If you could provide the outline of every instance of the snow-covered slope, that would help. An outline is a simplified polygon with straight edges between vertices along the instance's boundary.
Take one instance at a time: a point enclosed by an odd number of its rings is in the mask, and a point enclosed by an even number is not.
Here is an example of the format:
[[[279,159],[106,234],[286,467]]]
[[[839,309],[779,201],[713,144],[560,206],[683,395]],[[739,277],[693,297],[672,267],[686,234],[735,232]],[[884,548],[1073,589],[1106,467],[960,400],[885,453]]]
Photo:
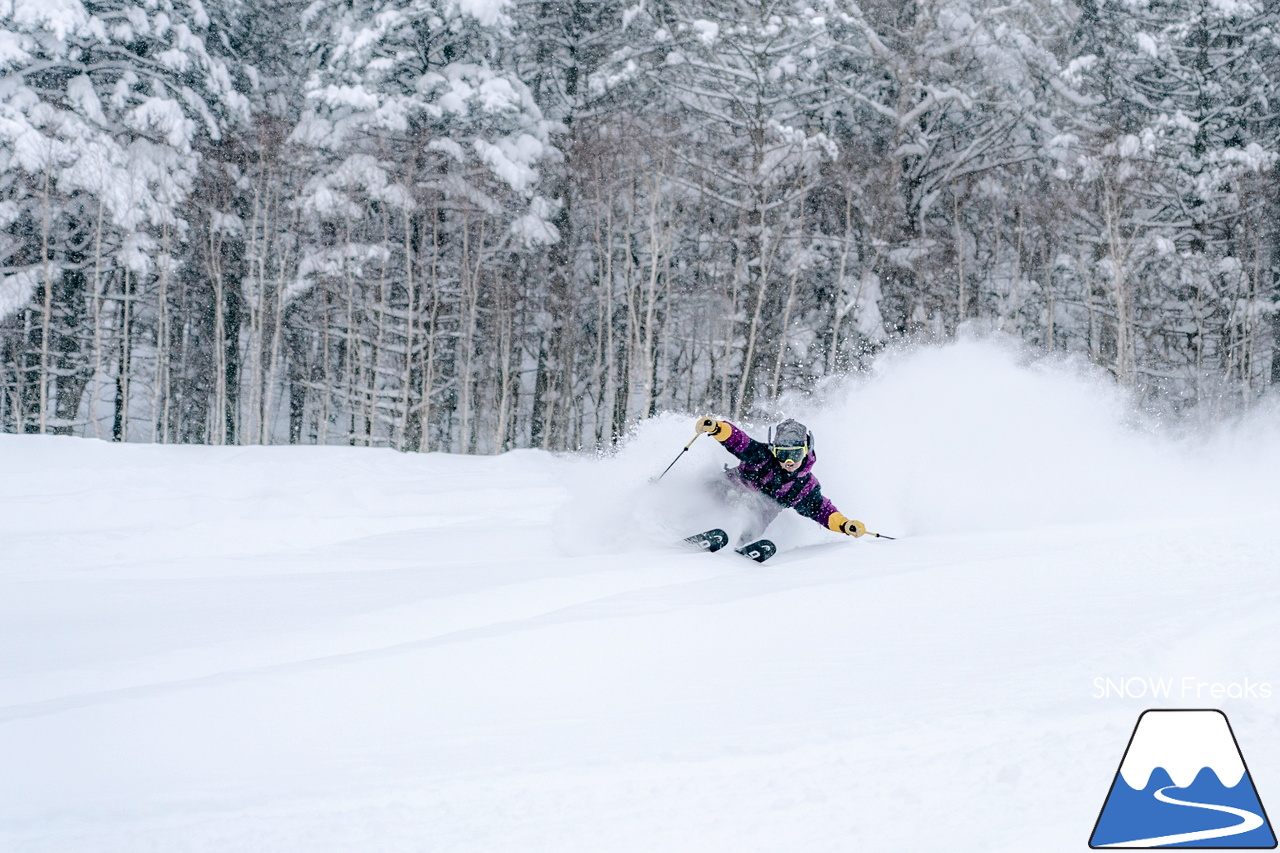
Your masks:
[[[219,448],[122,446],[65,438],[0,435],[0,849],[7,851],[723,851],[1082,850],[1139,712],[1147,707],[1220,707],[1228,713],[1264,803],[1280,796],[1280,589],[1280,425],[1274,413],[1178,440],[1136,423],[1106,384],[1069,365],[1028,366],[994,345],[969,343],[887,358],[869,379],[844,382],[787,409],[813,427],[824,489],[846,514],[900,540],[843,540],[802,519],[781,517],[771,532],[785,551],[762,567],[729,553],[691,554],[670,541],[733,516],[716,508],[709,485],[729,455],[704,438],[656,485],[649,484],[693,433],[689,415],[654,418],[615,457],[597,459],[519,452],[483,459],[350,448]],[[1106,679],[1177,678],[1169,698],[1098,698]],[[1270,683],[1269,698],[1213,696],[1212,684]]]

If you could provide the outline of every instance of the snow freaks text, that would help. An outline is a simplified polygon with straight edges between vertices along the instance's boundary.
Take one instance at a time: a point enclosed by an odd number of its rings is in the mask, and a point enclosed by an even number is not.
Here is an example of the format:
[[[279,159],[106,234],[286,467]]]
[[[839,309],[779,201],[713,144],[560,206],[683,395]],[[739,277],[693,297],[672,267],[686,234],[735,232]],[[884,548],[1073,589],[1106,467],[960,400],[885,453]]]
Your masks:
[[[1274,692],[1270,682],[1260,682],[1249,679],[1228,682],[1208,681],[1192,676],[1171,677],[1132,676],[1119,678],[1099,677],[1093,679],[1093,699],[1192,699],[1201,700],[1229,698],[1234,699],[1271,699]]]

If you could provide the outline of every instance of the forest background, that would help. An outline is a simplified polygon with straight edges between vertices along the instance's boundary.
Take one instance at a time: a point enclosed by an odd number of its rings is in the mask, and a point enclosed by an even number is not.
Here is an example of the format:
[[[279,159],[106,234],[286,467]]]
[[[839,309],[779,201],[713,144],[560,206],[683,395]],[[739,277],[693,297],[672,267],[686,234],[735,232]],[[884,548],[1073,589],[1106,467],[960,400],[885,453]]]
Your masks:
[[[680,2],[575,0],[0,0],[0,430],[153,442],[355,444],[456,452],[609,447],[639,419],[669,408],[749,417],[770,412],[778,396],[860,368],[895,342],[942,341],[970,330],[1016,337],[1031,351],[1089,359],[1150,407],[1247,408],[1280,383],[1280,11],[1260,0],[810,0],[684,0]]]

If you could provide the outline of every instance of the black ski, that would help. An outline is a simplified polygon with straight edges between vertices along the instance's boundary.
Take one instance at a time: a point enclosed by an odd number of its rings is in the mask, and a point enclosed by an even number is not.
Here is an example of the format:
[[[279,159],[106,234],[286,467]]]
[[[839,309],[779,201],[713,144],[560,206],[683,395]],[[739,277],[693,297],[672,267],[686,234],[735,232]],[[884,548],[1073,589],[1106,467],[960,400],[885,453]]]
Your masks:
[[[713,529],[687,537],[684,541],[708,552],[716,552],[728,544],[729,538],[725,531],[718,529]]]
[[[775,554],[777,549],[774,543],[767,539],[763,539],[743,546],[737,549],[736,552],[757,562],[762,563],[767,560]]]

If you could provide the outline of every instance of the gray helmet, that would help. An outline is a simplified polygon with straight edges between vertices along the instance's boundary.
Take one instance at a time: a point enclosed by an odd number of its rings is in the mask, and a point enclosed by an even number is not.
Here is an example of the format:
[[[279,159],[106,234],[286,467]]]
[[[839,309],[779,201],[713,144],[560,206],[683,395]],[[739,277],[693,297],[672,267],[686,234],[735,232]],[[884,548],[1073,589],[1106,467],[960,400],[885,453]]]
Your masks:
[[[774,456],[781,461],[803,461],[808,455],[812,447],[812,437],[805,425],[793,419],[788,418],[779,423],[776,427],[770,430],[769,446]]]

